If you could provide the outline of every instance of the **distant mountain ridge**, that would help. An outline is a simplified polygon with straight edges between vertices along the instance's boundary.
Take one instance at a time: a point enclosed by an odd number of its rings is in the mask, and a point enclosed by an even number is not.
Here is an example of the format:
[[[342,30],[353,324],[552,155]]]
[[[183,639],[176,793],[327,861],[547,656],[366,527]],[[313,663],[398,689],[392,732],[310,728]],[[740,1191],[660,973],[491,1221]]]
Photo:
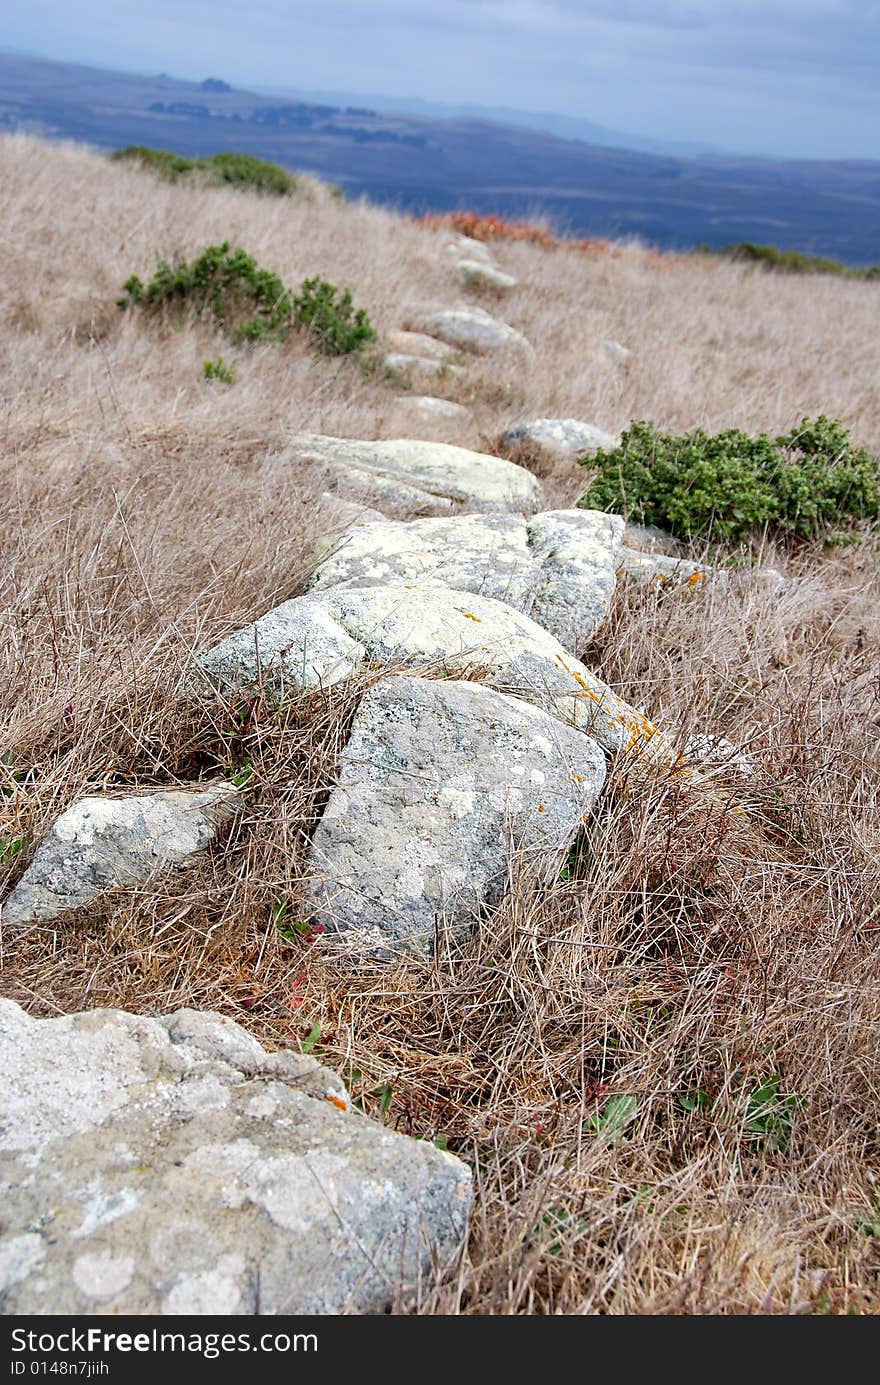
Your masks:
[[[0,53],[0,129],[76,139],[106,149],[141,143],[199,157],[234,148],[339,183],[350,193],[415,212],[470,209],[516,217],[546,214],[560,232],[621,238],[635,236],[665,249],[683,249],[704,243],[714,248],[736,241],[768,242],[861,265],[880,262],[880,161],[785,161],[726,156],[681,157],[576,141],[538,129],[464,115],[442,118],[236,90],[214,74],[199,83],[125,73]]]

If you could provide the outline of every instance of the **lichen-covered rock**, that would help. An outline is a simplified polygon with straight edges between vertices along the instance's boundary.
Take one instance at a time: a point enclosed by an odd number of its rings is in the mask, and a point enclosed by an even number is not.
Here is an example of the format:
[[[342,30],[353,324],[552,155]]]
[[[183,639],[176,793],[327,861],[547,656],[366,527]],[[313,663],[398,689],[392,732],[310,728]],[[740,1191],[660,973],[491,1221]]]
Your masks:
[[[226,694],[258,684],[264,694],[276,699],[303,688],[331,685],[367,666],[407,663],[415,667],[440,666],[457,673],[479,668],[490,685],[530,702],[554,716],[588,733],[607,751],[632,751],[653,760],[672,760],[675,754],[665,736],[640,712],[622,700],[535,621],[501,601],[428,583],[329,588],[289,601],[197,657],[193,676]]]
[[[456,267],[456,273],[463,287],[474,290],[498,293],[505,293],[516,287],[518,282],[516,278],[499,270],[493,266],[471,258],[458,260]]]
[[[561,458],[565,459],[591,455],[600,450],[611,450],[618,446],[619,439],[605,432],[592,424],[571,418],[540,418],[519,423],[508,430],[503,437],[503,445],[508,448],[523,447],[552,459]]]
[[[523,335],[507,323],[494,317],[483,309],[467,305],[425,314],[419,321],[419,327],[430,335],[438,337],[452,345],[480,354],[491,353],[507,349],[514,349],[530,357],[534,354],[533,347]]]
[[[241,798],[233,784],[215,783],[196,789],[181,789],[115,798],[92,796],[80,799],[62,813],[36,851],[34,859],[2,906],[2,922],[7,925],[20,925],[53,919],[63,912],[83,906],[110,888],[142,884],[155,874],[179,866],[211,844],[220,823],[234,815],[241,807]]]
[[[0,1164],[3,1212],[0,1234],[0,1294],[6,1314],[125,1315],[335,1314],[384,1312],[396,1297],[458,1257],[471,1202],[471,1173],[460,1161],[430,1145],[395,1134],[350,1111],[342,1081],[305,1054],[268,1053],[241,1027],[217,1014],[186,1011],[156,1019],[106,1009],[51,1019],[33,1019],[11,1001],[0,999],[0,1048],[3,1076]]]
[[[332,792],[311,844],[310,861],[317,878],[310,894],[315,918],[360,951],[431,950],[438,926],[474,926],[481,909],[503,895],[511,852],[522,852],[539,879],[550,881],[558,872],[568,846],[597,797],[605,778],[604,758],[595,742],[531,705],[473,683],[398,676],[371,688],[361,701]]]
[[[618,553],[618,575],[643,584],[652,582],[690,588],[726,588],[729,584],[728,573],[722,569],[713,568],[671,555],[655,552],[641,552],[622,545]]]
[[[603,512],[572,509],[542,512],[527,519],[520,516],[464,516],[371,526],[369,533],[349,533],[316,570],[311,580],[310,589],[404,581],[428,581],[497,598],[530,615],[567,646],[577,648],[591,638],[606,617],[613,594],[623,520]]]
[[[323,506],[327,513],[327,518],[336,529],[355,527],[360,524],[366,524],[385,521],[388,517],[378,510],[341,497],[331,492],[325,492],[320,496]]]
[[[472,415],[466,407],[452,401],[433,396],[417,395],[399,396],[395,403],[395,407],[400,414],[405,414],[420,421],[442,420],[446,422],[468,424],[472,421]]]
[[[403,488],[421,497],[423,503],[441,507],[468,505],[479,511],[509,511],[530,513],[541,506],[541,484],[529,471],[505,459],[440,442],[405,439],[367,441],[303,434],[292,437],[281,461],[309,461],[323,463],[347,481],[363,485],[367,477],[381,500],[383,493]]]

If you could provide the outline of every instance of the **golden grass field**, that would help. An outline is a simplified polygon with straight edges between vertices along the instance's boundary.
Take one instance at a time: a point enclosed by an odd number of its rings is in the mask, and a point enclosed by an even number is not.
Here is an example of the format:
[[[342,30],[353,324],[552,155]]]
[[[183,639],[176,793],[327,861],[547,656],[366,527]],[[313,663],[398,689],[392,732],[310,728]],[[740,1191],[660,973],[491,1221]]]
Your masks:
[[[716,775],[696,785],[615,765],[571,877],[540,893],[513,861],[509,900],[467,943],[393,967],[346,962],[321,939],[281,938],[272,916],[279,904],[295,919],[305,845],[328,788],[360,686],[307,695],[284,708],[208,706],[177,688],[190,654],[302,589],[319,543],[338,524],[321,500],[318,473],[283,459],[285,437],[297,430],[369,438],[395,435],[396,383],[351,361],[319,358],[296,336],[282,346],[232,347],[206,326],[158,327],[114,307],[127,275],[228,239],[293,285],[315,273],[350,288],[382,334],[460,296],[441,235],[373,206],[339,203],[317,184],[290,200],[165,183],[82,148],[17,136],[0,138],[0,437],[0,896],[58,813],[82,793],[181,783],[253,766],[246,812],[200,865],[3,942],[0,991],[41,1016],[107,1005],[156,1014],[191,1005],[231,1015],[271,1047],[318,1038],[315,1054],[342,1074],[368,1114],[406,1133],[442,1140],[473,1167],[477,1192],[469,1247],[455,1279],[426,1288],[414,1311],[452,1314],[862,1314],[880,1310],[880,829],[878,779],[880,609],[876,542],[762,554],[798,581],[775,596],[743,568],[730,591],[619,590],[610,621],[583,655],[615,689],[681,740],[698,730],[724,735],[754,758],[759,772],[743,785]],[[497,310],[536,345],[535,363],[476,361],[442,392],[472,408],[473,429],[444,439],[490,450],[506,426],[533,415],[582,417],[612,432],[641,417],[678,432],[695,426],[779,431],[821,411],[845,422],[856,441],[880,453],[880,284],[769,275],[697,257],[660,264],[631,245],[617,258],[499,243],[496,258],[521,284]],[[560,464],[544,479],[550,505],[572,503],[584,471]],[[201,363],[220,354],[238,366],[231,388],[204,380]],[[633,350],[624,367],[598,349],[607,336]]]

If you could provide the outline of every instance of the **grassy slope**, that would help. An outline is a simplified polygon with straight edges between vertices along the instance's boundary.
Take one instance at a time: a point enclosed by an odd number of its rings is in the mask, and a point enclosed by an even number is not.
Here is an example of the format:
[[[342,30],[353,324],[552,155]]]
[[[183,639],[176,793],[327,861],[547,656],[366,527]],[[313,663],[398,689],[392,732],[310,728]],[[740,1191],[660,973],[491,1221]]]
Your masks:
[[[368,1112],[406,1132],[446,1138],[475,1168],[480,1195],[461,1277],[423,1300],[421,1312],[877,1312],[878,1189],[878,1084],[877,579],[871,552],[802,553],[788,565],[805,580],[776,599],[745,575],[733,594],[622,593],[589,658],[621,692],[683,735],[696,728],[726,734],[760,763],[744,817],[727,813],[724,781],[687,794],[670,782],[639,786],[617,766],[574,877],[538,900],[520,871],[509,902],[468,947],[394,970],[344,967],[319,945],[280,940],[270,914],[281,901],[295,914],[305,836],[319,809],[358,689],[305,698],[278,720],[265,709],[202,708],[174,689],[189,652],[301,589],[318,539],[334,526],[314,475],[282,460],[284,437],[294,429],[373,437],[394,433],[394,388],[350,363],[313,359],[300,343],[237,352],[199,326],[156,332],[112,307],[123,279],[165,255],[229,238],[292,284],[315,272],[350,287],[383,332],[458,295],[438,237],[372,207],[339,205],[319,192],[290,201],[164,184],[83,150],[15,137],[0,141],[2,440],[0,489],[2,838],[38,837],[72,796],[133,783],[156,785],[254,765],[249,812],[206,863],[140,893],[121,893],[57,927],[3,940],[1,989],[42,1015],[103,1004],[156,1012],[190,1004],[230,1013],[269,1044],[297,1044],[318,1023],[325,1060],[345,1072]],[[539,347],[536,366],[476,364],[445,392],[471,406],[485,444],[520,416],[571,414],[613,431],[638,416],[675,430],[692,426],[785,429],[807,412],[841,417],[858,440],[880,451],[880,347],[875,328],[880,284],[775,278],[698,260],[659,267],[632,247],[613,260],[510,244],[497,255],[523,283],[503,311]],[[772,1074],[795,1103],[784,1149],[755,1126],[755,1091]],[[614,1096],[634,1096],[634,1115],[617,1137],[591,1126]],[[227,391],[202,380],[201,363],[220,352],[238,362],[238,382]],[[546,480],[553,503],[571,503],[583,474],[558,466]],[[606,361],[595,344],[610,335],[635,350],[625,370]],[[0,893],[25,856],[0,861]],[[707,1109],[689,1114],[681,1101],[701,1090]]]

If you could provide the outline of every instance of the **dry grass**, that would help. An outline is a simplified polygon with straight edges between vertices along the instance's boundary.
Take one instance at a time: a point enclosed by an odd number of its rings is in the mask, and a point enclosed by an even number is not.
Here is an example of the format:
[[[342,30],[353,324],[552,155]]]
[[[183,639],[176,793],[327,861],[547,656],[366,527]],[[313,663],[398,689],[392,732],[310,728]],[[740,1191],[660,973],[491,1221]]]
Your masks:
[[[465,945],[442,941],[434,961],[354,968],[317,937],[280,934],[276,920],[296,920],[307,838],[331,781],[360,685],[304,697],[284,709],[203,705],[174,690],[191,651],[300,589],[318,540],[335,522],[321,506],[318,477],[277,459],[291,429],[381,437],[395,390],[349,363],[314,359],[301,344],[232,351],[203,328],[161,332],[122,318],[112,305],[123,279],[163,255],[230,238],[293,284],[312,272],[349,286],[382,331],[458,296],[437,237],[378,209],[339,205],[316,189],[310,200],[259,200],[230,191],[170,187],[79,149],[16,138],[0,140],[3,405],[1,839],[37,838],[65,804],[85,791],[189,781],[253,766],[247,811],[205,861],[142,891],[122,891],[54,927],[3,938],[1,990],[42,1015],[107,1004],[156,1013],[191,1004],[231,1014],[267,1043],[297,1045],[320,1025],[320,1053],[343,1073],[369,1113],[408,1133],[443,1138],[474,1167],[478,1193],[469,1248],[458,1278],[422,1301],[422,1313],[875,1313],[880,1305],[878,1145],[880,884],[878,880],[878,580],[871,551],[766,555],[801,579],[776,596],[744,572],[731,593],[623,592],[589,657],[615,688],[684,737],[696,728],[726,735],[756,760],[754,779],[638,782],[618,764],[566,880],[540,893],[513,862],[509,900]],[[521,416],[571,414],[614,430],[643,415],[666,427],[786,428],[807,412],[841,417],[859,441],[880,450],[878,286],[821,279],[767,278],[731,264],[648,264],[635,248],[604,262],[513,244],[497,255],[523,281],[504,311],[539,347],[535,367],[476,365],[447,393],[471,405],[487,441]],[[238,360],[239,383],[224,391],[201,380],[201,361],[222,351]],[[624,369],[594,350],[603,336],[634,348]],[[755,1095],[770,1077],[780,1084],[768,1129]],[[579,477],[564,467],[551,476],[553,497],[570,500]],[[1,864],[0,892],[19,874],[26,852]]]

